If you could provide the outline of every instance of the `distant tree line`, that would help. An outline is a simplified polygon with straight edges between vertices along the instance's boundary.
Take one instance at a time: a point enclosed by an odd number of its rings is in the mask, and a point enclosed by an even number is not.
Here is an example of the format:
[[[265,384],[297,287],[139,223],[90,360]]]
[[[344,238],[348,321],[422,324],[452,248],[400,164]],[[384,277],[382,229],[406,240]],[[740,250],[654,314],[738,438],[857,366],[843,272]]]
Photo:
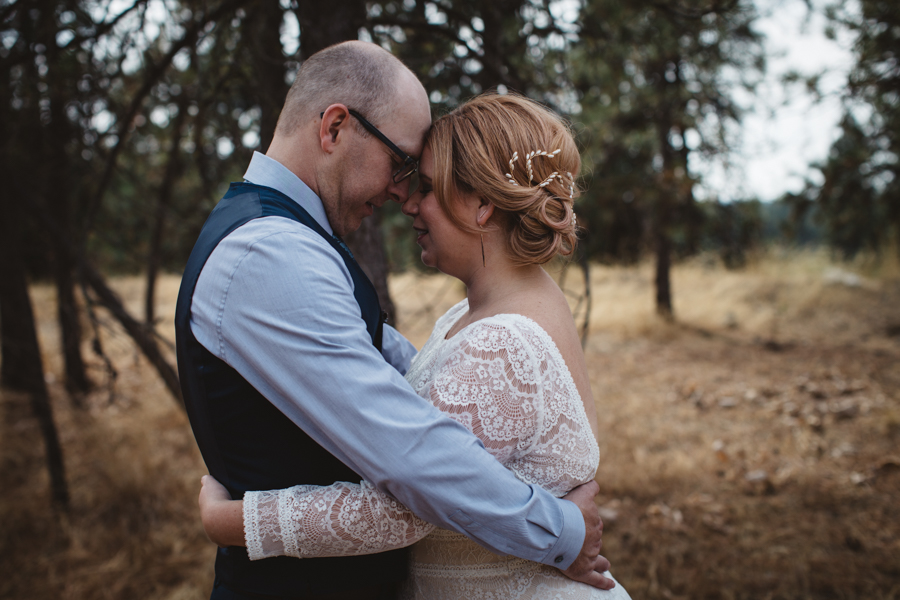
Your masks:
[[[832,24],[832,33],[841,28],[851,31],[855,37],[853,48],[855,62],[848,79],[843,98],[844,112],[840,125],[841,134],[822,163],[815,165],[820,172],[822,182],[808,182],[804,190],[785,199],[793,205],[795,222],[812,213],[823,230],[826,241],[848,259],[865,250],[879,253],[890,247],[900,252],[900,3],[890,0],[862,0],[858,5],[858,12],[842,1],[827,8],[827,14]]]
[[[634,262],[647,255],[654,257],[657,311],[666,318],[673,318],[670,267],[677,258],[710,249],[720,252],[727,267],[739,267],[766,227],[765,210],[756,202],[697,201],[699,178],[690,168],[692,157],[710,157],[730,150],[729,126],[738,123],[742,113],[731,96],[736,85],[751,89],[765,65],[751,0],[584,0],[573,4],[538,0],[435,0],[303,2],[299,0],[140,0],[113,3],[82,0],[9,0],[0,4],[0,173],[4,182],[0,236],[0,325],[3,385],[29,392],[42,425],[57,506],[67,506],[63,459],[51,413],[27,286],[35,277],[54,282],[67,386],[75,403],[96,384],[87,374],[83,340],[103,359],[103,339],[93,311],[101,305],[115,317],[153,365],[176,400],[181,398],[171,355],[156,333],[155,285],[161,271],[180,272],[207,214],[231,181],[240,178],[253,150],[266,150],[292,77],[305,57],[335,42],[361,38],[378,42],[404,60],[426,85],[436,116],[484,90],[525,94],[554,108],[573,123],[585,160],[576,210],[585,232],[578,261],[588,278],[590,261]],[[804,193],[796,213],[817,202],[821,217],[836,225],[856,201],[877,204],[887,217],[866,226],[876,228],[896,222],[896,156],[896,75],[883,75],[891,40],[882,41],[883,29],[836,12],[831,16],[860,35],[859,67],[848,87],[854,100],[871,104],[880,117],[859,126],[864,135],[847,141],[859,163],[843,158],[833,182],[853,177],[853,164],[867,164],[861,185],[870,200],[845,200],[845,191],[857,189],[845,183]],[[406,219],[394,207],[373,216],[348,242],[376,285],[384,307],[393,313],[386,274],[418,264]],[[107,274],[140,271],[147,279],[142,313],[131,314],[108,285]],[[865,15],[896,12],[891,3],[863,2]]]

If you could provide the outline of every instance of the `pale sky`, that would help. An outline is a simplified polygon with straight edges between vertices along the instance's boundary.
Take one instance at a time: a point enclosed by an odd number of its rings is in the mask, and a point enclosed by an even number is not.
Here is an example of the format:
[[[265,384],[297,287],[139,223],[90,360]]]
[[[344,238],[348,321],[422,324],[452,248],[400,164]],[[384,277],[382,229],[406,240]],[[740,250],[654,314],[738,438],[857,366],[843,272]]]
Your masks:
[[[807,177],[817,181],[818,171],[809,168],[810,163],[823,160],[840,133],[837,126],[842,113],[840,96],[853,60],[850,50],[852,40],[846,32],[840,31],[837,40],[829,40],[824,33],[827,22],[822,13],[824,5],[838,0],[810,0],[815,10],[810,12],[804,0],[754,0],[760,14],[754,28],[764,35],[768,66],[765,77],[753,96],[737,89],[732,95],[746,110],[740,126],[733,131],[734,152],[707,162],[691,157],[691,170],[702,175],[704,183],[696,190],[698,199],[717,198],[723,201],[756,198],[766,201],[775,200],[787,192],[800,192]],[[780,81],[791,70],[804,75],[822,74],[820,89],[825,93],[822,99],[815,100],[800,83],[786,88]],[[294,18],[287,18],[281,37],[288,53],[296,51],[299,27]],[[573,20],[577,15],[577,1],[557,0],[552,4],[556,17],[566,21],[567,10]],[[854,8],[858,0],[846,0]]]
[[[827,24],[822,12],[823,6],[838,0],[810,0],[816,10],[810,12],[803,0],[754,0],[760,14],[754,28],[764,35],[768,62],[767,74],[753,96],[737,89],[731,94],[746,111],[740,125],[733,132],[733,153],[705,162],[694,152],[690,165],[692,171],[702,176],[703,184],[696,190],[698,199],[717,198],[723,201],[752,198],[775,200],[786,192],[798,192],[803,188],[805,177],[818,181],[819,172],[809,167],[811,163],[823,160],[839,134],[837,125],[842,113],[840,96],[853,60],[850,50],[852,39],[847,32],[839,30],[838,40],[828,40],[823,31]],[[800,83],[786,88],[781,82],[782,76],[793,70],[805,75],[822,74],[820,88],[825,93],[822,99],[815,100]],[[281,33],[288,52],[296,51],[298,27],[295,19],[288,18]],[[574,11],[578,3],[571,0],[558,0],[552,4],[564,21],[566,10]],[[157,8],[164,23],[166,13],[161,1],[151,2]],[[858,11],[857,0],[845,0],[852,10]],[[244,139],[244,144],[255,145],[255,139]],[[147,31],[150,38],[158,34],[158,30]],[[220,149],[230,153],[231,147]]]
[[[837,41],[827,39],[824,33],[826,20],[819,10],[811,14],[802,0],[755,0],[761,15],[754,28],[766,36],[765,46],[768,56],[767,75],[754,96],[737,94],[739,101],[747,110],[737,134],[739,141],[734,153],[726,159],[731,164],[725,168],[721,159],[709,164],[691,162],[691,167],[704,175],[705,182],[697,197],[717,197],[724,201],[756,197],[762,200],[774,200],[786,192],[799,192],[803,187],[805,177],[819,182],[818,171],[809,168],[810,163],[823,160],[839,134],[838,123],[842,113],[840,94],[853,61],[851,51],[852,37],[840,30]],[[780,81],[783,75],[792,70],[807,76],[822,72],[821,89],[826,93],[818,102],[799,84],[786,88]],[[813,0],[813,5],[821,10],[824,0]]]

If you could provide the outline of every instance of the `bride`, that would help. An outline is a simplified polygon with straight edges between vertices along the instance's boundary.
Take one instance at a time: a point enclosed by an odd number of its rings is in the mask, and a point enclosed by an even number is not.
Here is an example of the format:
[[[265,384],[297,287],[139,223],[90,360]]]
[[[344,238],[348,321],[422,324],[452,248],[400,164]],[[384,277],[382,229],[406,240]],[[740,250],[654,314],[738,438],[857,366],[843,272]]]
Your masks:
[[[438,320],[428,340],[405,376],[416,392],[471,430],[497,459],[522,480],[540,485],[559,497],[594,478],[599,461],[594,404],[586,365],[568,304],[561,290],[540,266],[558,254],[569,255],[576,245],[576,220],[572,209],[580,158],[570,131],[559,117],[542,106],[519,96],[481,95],[434,122],[421,161],[418,188],[403,205],[402,211],[412,218],[423,262],[463,281],[468,296]],[[304,485],[277,491],[250,492],[235,502],[215,479],[205,476],[200,496],[201,516],[210,539],[220,545],[246,545],[251,560],[283,555],[305,557],[368,554],[413,545],[405,598],[512,599],[629,599],[620,584],[606,592],[566,578],[558,569],[514,557],[495,555],[458,533],[435,528],[368,483],[337,483],[323,487]]]

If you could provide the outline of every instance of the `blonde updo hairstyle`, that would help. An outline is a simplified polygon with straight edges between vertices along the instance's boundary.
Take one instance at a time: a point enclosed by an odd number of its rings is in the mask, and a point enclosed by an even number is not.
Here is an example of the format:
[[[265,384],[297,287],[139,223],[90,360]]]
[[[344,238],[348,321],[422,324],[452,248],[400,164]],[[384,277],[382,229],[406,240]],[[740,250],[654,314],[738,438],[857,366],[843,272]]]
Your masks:
[[[544,264],[558,254],[569,255],[574,251],[577,241],[573,202],[577,190],[574,180],[580,170],[580,158],[571,131],[559,116],[542,105],[518,95],[484,94],[473,99],[435,121],[429,135],[429,142],[434,158],[433,182],[436,196],[444,211],[461,230],[482,234],[487,231],[462,220],[451,200],[461,194],[474,194],[496,206],[490,225],[505,230],[510,258],[518,265]],[[537,155],[531,158],[531,179],[527,165],[527,156],[536,150],[551,154],[558,150],[554,156]]]

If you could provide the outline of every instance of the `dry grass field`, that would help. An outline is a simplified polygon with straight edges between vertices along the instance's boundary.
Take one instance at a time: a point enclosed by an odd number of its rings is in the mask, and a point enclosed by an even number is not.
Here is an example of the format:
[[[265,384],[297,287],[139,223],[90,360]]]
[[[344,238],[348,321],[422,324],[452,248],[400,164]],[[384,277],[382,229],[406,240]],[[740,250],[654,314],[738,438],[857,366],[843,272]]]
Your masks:
[[[592,268],[592,310],[586,352],[600,419],[600,502],[606,523],[605,550],[617,577],[637,599],[900,598],[900,269],[895,262],[832,265],[824,255],[769,253],[741,271],[725,271],[711,258],[701,258],[674,268],[675,323],[665,323],[654,316],[651,268]],[[111,388],[101,360],[91,357],[93,379],[101,385],[76,410],[62,387],[52,289],[35,285],[32,295],[72,494],[72,514],[53,518],[39,430],[24,395],[0,391],[0,599],[196,599],[209,597],[213,551],[199,527],[196,498],[204,468],[185,417],[128,338],[101,313],[104,346],[118,374]],[[402,331],[421,347],[435,318],[463,295],[459,284],[440,277],[405,274],[391,281]],[[165,318],[164,334],[170,337],[178,277],[168,277],[160,284],[158,313]],[[137,314],[144,284],[137,278],[121,278],[114,285]],[[582,292],[580,274],[573,268],[564,279],[574,298]]]

